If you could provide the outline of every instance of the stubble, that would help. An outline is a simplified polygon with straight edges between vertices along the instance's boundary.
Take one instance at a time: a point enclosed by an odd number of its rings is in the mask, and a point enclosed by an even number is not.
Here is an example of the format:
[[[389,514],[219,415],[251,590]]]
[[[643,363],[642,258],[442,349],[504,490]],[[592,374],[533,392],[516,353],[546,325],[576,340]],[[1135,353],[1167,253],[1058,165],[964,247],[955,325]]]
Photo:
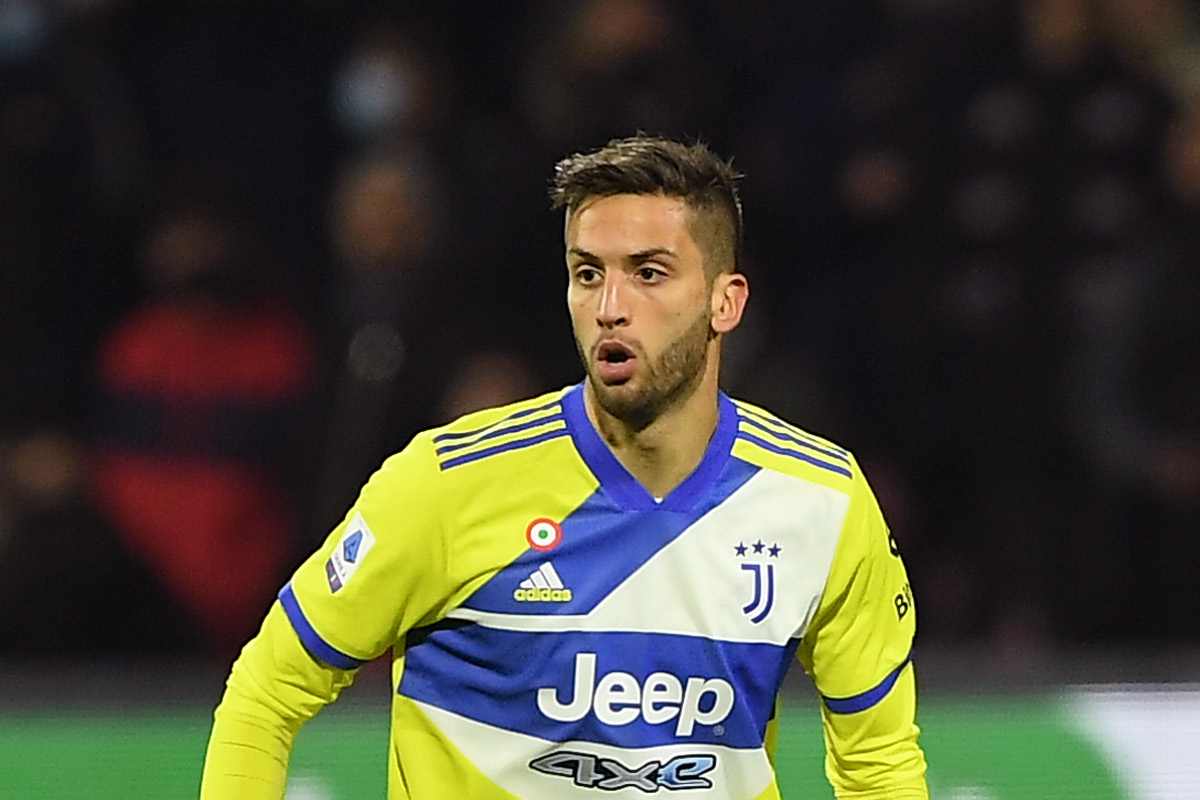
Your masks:
[[[635,388],[628,385],[605,386],[594,373],[594,365],[576,337],[576,347],[594,390],[598,402],[605,412],[637,430],[644,429],[665,412],[689,398],[699,384],[707,364],[707,344],[715,336],[711,326],[711,313],[706,307],[685,331],[670,343],[656,359],[648,361],[644,373],[638,379],[639,386]]]

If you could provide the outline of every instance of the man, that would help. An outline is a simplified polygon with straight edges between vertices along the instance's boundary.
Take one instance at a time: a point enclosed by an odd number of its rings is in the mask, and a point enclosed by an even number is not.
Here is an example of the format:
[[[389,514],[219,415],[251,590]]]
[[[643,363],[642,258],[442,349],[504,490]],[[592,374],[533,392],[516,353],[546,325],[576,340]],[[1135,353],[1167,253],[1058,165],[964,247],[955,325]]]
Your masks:
[[[702,146],[636,136],[558,164],[552,198],[564,209],[569,309],[586,377],[581,384],[514,405],[482,411],[418,436],[371,478],[341,525],[296,573],[235,665],[215,720],[202,793],[205,798],[280,798],[292,739],[302,722],[335,697],[361,664],[392,648],[394,685],[389,798],[582,798],[662,792],[736,800],[779,797],[773,766],[777,695],[790,662],[798,657],[823,694],[828,776],[840,797],[925,798],[924,759],[916,740],[914,675],[909,659],[915,612],[903,565],[861,471],[850,453],[718,391],[721,341],[740,321],[750,291],[737,263],[742,228],[734,171]]]

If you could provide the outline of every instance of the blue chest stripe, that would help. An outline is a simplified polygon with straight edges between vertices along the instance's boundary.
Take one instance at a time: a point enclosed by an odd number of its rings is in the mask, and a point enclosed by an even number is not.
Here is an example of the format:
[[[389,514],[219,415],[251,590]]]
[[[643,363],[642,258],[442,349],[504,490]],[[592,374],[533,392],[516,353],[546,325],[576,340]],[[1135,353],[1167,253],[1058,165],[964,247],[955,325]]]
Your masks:
[[[696,522],[727,499],[759,471],[759,467],[731,457],[703,502],[685,512],[656,509],[644,511],[623,510],[601,489],[561,522],[563,535],[561,544],[551,551],[541,552],[530,549],[502,569],[462,604],[466,608],[497,613],[570,615],[587,613],[662,549],[687,531]],[[570,601],[535,605],[517,600],[513,591],[545,562],[551,563],[564,584],[573,593]]]
[[[785,673],[795,654],[795,641],[786,646],[757,643],[731,643],[690,636],[633,632],[535,632],[499,630],[472,624],[429,628],[410,638],[399,694],[492,726],[554,741],[581,740],[627,748],[686,743],[709,744],[748,749],[760,747]],[[555,713],[565,708],[574,708],[573,713]]]

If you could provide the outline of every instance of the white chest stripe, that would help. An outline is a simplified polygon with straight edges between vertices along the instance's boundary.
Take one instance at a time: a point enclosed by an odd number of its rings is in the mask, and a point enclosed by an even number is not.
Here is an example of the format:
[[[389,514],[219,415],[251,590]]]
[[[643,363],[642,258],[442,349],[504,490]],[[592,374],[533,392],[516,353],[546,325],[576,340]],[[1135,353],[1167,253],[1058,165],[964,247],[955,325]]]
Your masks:
[[[783,645],[802,634],[817,605],[830,567],[849,502],[847,494],[768,470],[761,470],[721,504],[637,569],[587,615],[502,614],[459,608],[447,615],[502,629],[540,631],[639,631],[697,636],[731,642],[753,642]]]

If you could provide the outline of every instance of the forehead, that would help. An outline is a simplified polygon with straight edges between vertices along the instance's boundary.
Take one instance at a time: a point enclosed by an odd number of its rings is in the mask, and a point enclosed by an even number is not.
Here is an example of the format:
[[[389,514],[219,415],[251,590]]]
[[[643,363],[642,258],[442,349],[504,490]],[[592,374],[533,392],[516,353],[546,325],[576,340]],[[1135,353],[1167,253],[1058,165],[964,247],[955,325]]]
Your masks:
[[[690,229],[691,212],[681,198],[652,195],[621,194],[587,199],[566,218],[565,238],[568,248],[576,247],[598,255],[618,256],[659,248],[670,249],[681,255],[700,255]]]

